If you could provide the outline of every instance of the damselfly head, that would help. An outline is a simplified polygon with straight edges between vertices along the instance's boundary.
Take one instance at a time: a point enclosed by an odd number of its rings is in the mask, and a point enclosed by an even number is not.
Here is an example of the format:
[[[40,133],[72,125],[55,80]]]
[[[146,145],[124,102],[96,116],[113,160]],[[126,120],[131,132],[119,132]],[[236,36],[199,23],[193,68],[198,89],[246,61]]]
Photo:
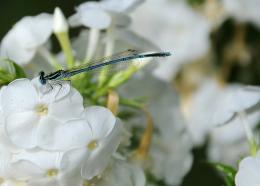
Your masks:
[[[45,74],[44,71],[40,71],[39,74],[39,80],[42,85],[44,85],[48,82],[47,81],[44,77]]]

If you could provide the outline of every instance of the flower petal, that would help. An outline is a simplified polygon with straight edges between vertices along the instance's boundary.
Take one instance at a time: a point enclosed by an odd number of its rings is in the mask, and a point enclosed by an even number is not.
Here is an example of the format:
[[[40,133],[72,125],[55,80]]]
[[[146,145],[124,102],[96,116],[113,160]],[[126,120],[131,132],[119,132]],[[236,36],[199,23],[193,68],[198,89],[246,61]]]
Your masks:
[[[79,23],[87,27],[101,29],[109,28],[108,27],[111,23],[111,16],[106,11],[102,10],[99,4],[100,3],[92,2],[88,2],[81,4],[77,9],[77,13],[70,18],[69,17],[69,22],[71,25],[75,25],[74,21],[75,22],[76,20],[76,25]]]
[[[84,113],[83,114],[84,119],[88,122],[91,128],[93,137],[99,139],[101,139],[105,137],[111,133],[114,128],[116,123],[116,119],[114,115],[112,114],[110,110],[104,107],[98,106],[93,106],[86,108]]]
[[[35,54],[38,47],[47,41],[50,36],[52,32],[52,16],[49,14],[44,14],[44,13],[37,16],[29,16],[25,17],[18,22],[7,34],[4,38],[1,45],[0,51],[0,55],[7,57],[15,61],[20,64],[25,64],[31,60]],[[15,51],[13,48],[15,45]]]
[[[63,152],[59,152],[53,151],[55,152],[48,151],[44,151],[39,149],[36,149],[32,150],[26,151],[16,154],[13,155],[13,162],[26,161],[30,162],[38,167],[44,171],[47,170],[54,168],[60,169],[61,167],[61,162],[63,154]]]
[[[6,115],[21,112],[32,110],[33,110],[38,101],[38,96],[36,91],[34,87],[33,87],[28,79],[17,79],[9,84],[3,91],[1,96],[2,98],[2,106]]]
[[[114,12],[126,12],[130,11],[134,9],[139,5],[145,1],[143,0],[103,0],[101,3],[101,7],[106,10]]]
[[[16,113],[15,113],[6,118],[6,127],[7,133],[13,143],[20,147],[25,148],[32,148],[36,146],[37,144],[36,138],[37,134],[38,125],[37,125],[39,121],[39,117],[37,114],[32,111],[26,111],[28,112]]]
[[[260,160],[259,151],[258,154],[256,157],[248,157],[244,159],[240,162],[238,171],[235,177],[235,180],[236,186],[256,186],[260,185],[260,179],[259,175],[260,165]]]
[[[31,81],[31,82],[35,87],[38,91],[41,102],[48,104],[50,103],[61,99],[68,95],[70,93],[71,87],[70,83],[67,81],[53,81],[49,82],[45,85],[42,85],[39,80],[39,77],[37,77],[32,80]]]
[[[49,108],[49,114],[53,116],[57,119],[61,121],[67,121],[73,119],[78,119],[81,115],[84,110],[83,103],[83,99],[79,92],[76,89],[72,88],[71,88],[70,92],[67,96],[60,100],[50,103]]]
[[[116,122],[112,132],[105,139],[100,142],[98,147],[92,151],[90,152],[89,156],[85,161],[81,170],[81,174],[83,178],[88,179],[88,180],[93,178],[93,177],[101,174],[107,166],[112,155],[116,150],[120,143],[121,139],[121,137],[122,127],[120,122]]]
[[[59,150],[66,151],[68,150],[82,147],[85,148],[92,138],[91,131],[90,127],[89,126],[86,122],[85,120],[70,120],[70,121],[66,123],[62,123],[52,118],[48,118],[41,122],[41,127],[39,130],[38,138],[39,146],[47,150]]]

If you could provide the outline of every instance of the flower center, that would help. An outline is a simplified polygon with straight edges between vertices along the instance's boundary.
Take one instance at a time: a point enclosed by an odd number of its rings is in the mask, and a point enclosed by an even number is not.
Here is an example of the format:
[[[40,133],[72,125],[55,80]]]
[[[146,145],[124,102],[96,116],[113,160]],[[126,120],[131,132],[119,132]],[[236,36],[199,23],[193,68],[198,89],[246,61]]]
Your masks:
[[[47,176],[50,177],[54,177],[58,175],[59,171],[58,169],[49,169],[47,172]]]
[[[48,113],[48,106],[44,104],[39,104],[38,106],[37,104],[36,111],[38,114],[38,115],[43,116],[47,115]]]
[[[98,141],[96,140],[91,141],[88,145],[87,144],[88,149],[92,151],[93,150],[98,146]]]

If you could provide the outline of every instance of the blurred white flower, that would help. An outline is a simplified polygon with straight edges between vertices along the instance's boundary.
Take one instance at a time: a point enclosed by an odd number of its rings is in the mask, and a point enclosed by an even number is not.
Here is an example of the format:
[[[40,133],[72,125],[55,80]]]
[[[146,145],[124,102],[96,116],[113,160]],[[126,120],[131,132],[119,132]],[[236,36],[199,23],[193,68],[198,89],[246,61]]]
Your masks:
[[[122,0],[124,1],[116,0],[103,0],[105,1],[97,2],[86,2],[77,7],[77,11],[74,15],[69,18],[69,23],[73,26],[78,26],[83,25],[87,27],[99,29],[104,29],[108,28],[111,24],[113,21],[114,23],[113,24],[124,26],[128,24],[130,20],[129,19],[126,14],[129,11],[133,9],[139,4],[143,2],[143,0]]]
[[[94,184],[97,186],[123,186],[121,185],[128,186],[145,186],[145,175],[143,171],[139,166],[132,163],[128,163],[124,161],[115,159],[117,160],[112,160],[110,164],[104,172],[101,179]]]
[[[96,50],[100,35],[100,29],[107,29],[105,56],[113,54],[114,42],[114,35],[113,31],[118,27],[124,27],[130,24],[130,19],[127,13],[133,9],[139,4],[143,2],[143,0],[130,0],[132,1],[126,0],[122,1],[116,0],[104,0],[106,1],[94,2],[88,2],[84,3],[77,7],[77,12],[69,18],[69,22],[71,26],[78,26],[83,25],[90,28],[88,40],[88,46],[86,47],[85,60],[91,60]]]
[[[209,133],[213,129],[218,126],[229,123],[230,122],[237,117],[237,113],[245,111],[255,105],[259,102],[259,93],[254,91],[250,91],[255,87],[248,87],[240,85],[231,85],[223,86],[218,82],[214,79],[210,79],[205,81],[193,95],[191,101],[189,108],[185,115],[187,119],[188,128],[190,132],[193,139],[194,144],[197,145],[204,143],[205,138]],[[243,137],[245,133],[233,133],[241,138],[241,134]],[[256,122],[249,122],[253,125],[251,127],[256,125]],[[236,126],[240,128],[242,126]]]
[[[163,62],[159,63],[159,67],[154,72],[155,75],[160,78],[166,80],[170,80],[175,74],[183,63],[191,62],[201,57],[207,53],[209,48],[209,41],[210,23],[202,16],[197,13],[183,1],[157,0],[150,0],[145,3],[131,15],[135,18],[132,25],[133,30],[137,32],[140,35],[144,36],[151,41],[157,44],[161,48],[172,52],[174,55]]]
[[[116,150],[121,140],[121,124],[109,110],[103,107],[94,106],[86,109],[83,115],[83,119],[81,120],[69,122],[57,129],[54,138],[55,143],[63,145],[71,146],[73,149],[67,153],[68,158],[72,154],[77,154],[83,158],[81,166],[81,174],[83,178],[89,180],[96,176],[100,175],[104,170],[108,164],[111,156]],[[62,137],[66,140],[66,144],[58,141]],[[52,134],[49,135],[52,136]]]
[[[13,143],[24,148],[32,148],[44,144],[48,139],[46,135],[46,131],[52,130],[54,125],[73,119],[79,118],[83,110],[83,100],[81,96],[78,92],[65,82],[60,85],[59,84],[53,85],[47,91],[41,88],[49,87],[40,85],[38,77],[31,81],[27,79],[19,79],[12,82],[4,89],[1,96],[3,109],[6,119],[6,127],[7,133]]]
[[[236,186],[259,186],[260,184],[260,179],[259,175],[260,167],[260,152],[258,151],[257,155],[254,157],[247,157],[242,160],[239,164],[239,168],[237,173],[235,177],[235,182]]]
[[[242,22],[242,23],[246,22],[250,22],[254,24],[259,27],[260,27],[260,18],[259,20],[260,14],[259,8],[260,6],[260,1],[256,0],[224,0],[223,3],[224,8],[227,14],[230,16],[234,17],[238,22]]]
[[[30,62],[35,55],[39,47],[46,43],[48,39],[52,33],[53,29],[53,22],[52,15],[43,13],[36,16],[29,16],[25,17],[15,24],[13,28],[9,31],[3,39],[1,43],[0,52],[0,56],[3,57],[9,58],[14,61],[21,65],[24,65]]]
[[[69,27],[66,19],[63,13],[59,7],[56,7],[54,11],[53,20],[53,27],[54,33],[59,33],[68,32]]]
[[[151,112],[155,126],[151,148],[149,153],[148,171],[159,180],[163,180],[170,185],[179,185],[186,173],[190,170],[193,160],[191,152],[192,147],[192,143],[185,128],[185,122],[180,110],[180,106],[177,94],[173,88],[168,84],[148,74],[144,73],[145,74],[139,74],[129,81],[126,85],[122,86],[121,95],[139,97],[146,97],[149,101],[149,106],[148,108]],[[141,120],[130,122],[128,123],[137,123],[138,125],[145,122],[145,117]]]
[[[250,153],[250,146],[246,136],[245,129],[242,122],[246,122],[249,127],[253,129],[259,123],[260,119],[260,110],[252,113],[249,113],[242,119],[246,121],[241,120],[242,118],[237,117],[233,120],[225,125],[220,127],[214,128],[210,133],[208,152],[209,161],[218,162],[229,164],[236,166],[239,160]]]

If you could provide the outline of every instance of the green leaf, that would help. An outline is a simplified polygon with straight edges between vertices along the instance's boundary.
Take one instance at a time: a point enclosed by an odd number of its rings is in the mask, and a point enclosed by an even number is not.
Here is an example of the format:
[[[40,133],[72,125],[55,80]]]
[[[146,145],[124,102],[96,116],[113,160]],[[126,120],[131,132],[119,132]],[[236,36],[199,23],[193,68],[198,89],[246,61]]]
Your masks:
[[[26,74],[21,66],[18,65],[14,62],[10,61],[10,64],[11,62],[14,67],[15,71],[15,76],[16,80],[18,78],[25,78],[26,76]]]
[[[14,62],[8,59],[1,59],[0,62],[0,85],[5,85],[16,79],[21,78],[25,78],[26,76],[26,75],[22,67],[21,67]]]
[[[234,182],[236,173],[237,172],[236,169],[228,165],[223,164],[219,163],[210,163],[210,165],[214,167],[217,170],[223,174],[225,182],[226,182],[226,186],[235,186],[235,180]]]
[[[205,3],[205,0],[186,0],[188,3],[189,4],[192,6],[197,6],[201,5]]]

